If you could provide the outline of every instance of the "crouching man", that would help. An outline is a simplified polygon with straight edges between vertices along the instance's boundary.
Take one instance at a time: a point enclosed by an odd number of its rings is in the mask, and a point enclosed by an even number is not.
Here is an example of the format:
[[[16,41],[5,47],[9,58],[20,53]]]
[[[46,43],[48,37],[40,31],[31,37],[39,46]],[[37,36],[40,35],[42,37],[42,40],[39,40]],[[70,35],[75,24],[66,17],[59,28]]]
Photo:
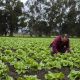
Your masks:
[[[51,54],[53,55],[54,54],[61,53],[70,52],[70,45],[69,47],[70,43],[68,42],[70,42],[67,34],[63,34],[65,35],[60,35],[55,38],[50,45],[51,49],[52,49]]]

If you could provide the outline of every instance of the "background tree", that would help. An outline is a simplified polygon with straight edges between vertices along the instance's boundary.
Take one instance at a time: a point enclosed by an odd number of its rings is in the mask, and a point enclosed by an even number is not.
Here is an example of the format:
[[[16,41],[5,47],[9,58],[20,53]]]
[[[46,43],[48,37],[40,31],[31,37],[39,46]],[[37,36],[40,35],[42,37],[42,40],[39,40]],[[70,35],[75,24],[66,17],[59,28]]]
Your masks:
[[[7,23],[9,27],[10,32],[10,36],[13,36],[13,33],[17,27],[19,27],[18,23],[19,21],[19,17],[22,16],[23,13],[22,12],[23,3],[21,2],[19,1],[21,0],[9,0],[11,1],[7,0],[6,0],[6,4],[5,9],[6,10],[8,14],[7,19],[8,22]]]
[[[26,5],[28,9],[28,11],[26,11],[26,18],[27,16],[29,21],[28,22],[28,26],[30,30],[30,33],[36,34],[40,36],[41,36],[45,33],[43,31],[45,27],[45,31],[47,27],[46,23],[47,25],[47,15],[46,10],[49,8],[46,8],[47,4],[46,0],[34,0],[36,1],[32,0],[27,0]],[[45,23],[45,25],[43,24]],[[49,30],[48,32],[50,32]],[[44,25],[44,28],[43,26]],[[42,29],[43,29],[43,30],[42,31]],[[41,32],[41,33],[40,34],[40,32]]]
[[[20,27],[20,25],[22,26],[21,23],[23,24],[24,21],[23,20],[19,20],[23,18],[19,18],[19,17],[23,16],[24,13],[23,12],[22,9],[24,6],[23,6],[23,3],[20,0],[0,0],[0,3],[1,5],[0,6],[1,7],[1,10],[0,11],[1,14],[0,17],[2,18],[0,19],[1,21],[0,21],[1,27],[0,28],[1,31],[0,34],[3,35],[5,34],[6,35],[7,34],[7,31],[10,31],[10,33],[9,34],[10,36],[13,36],[13,33],[15,32],[15,30],[17,30],[19,26]],[[25,20],[25,19],[24,19]],[[22,21],[23,21],[23,22]],[[25,24],[25,23],[24,23]],[[26,26],[26,25],[25,25]]]

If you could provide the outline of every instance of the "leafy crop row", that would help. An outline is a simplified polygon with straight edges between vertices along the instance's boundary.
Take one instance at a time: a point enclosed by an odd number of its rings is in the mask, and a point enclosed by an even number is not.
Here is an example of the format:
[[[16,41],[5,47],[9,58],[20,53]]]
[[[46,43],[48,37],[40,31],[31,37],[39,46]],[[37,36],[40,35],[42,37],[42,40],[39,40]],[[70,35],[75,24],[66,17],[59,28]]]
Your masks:
[[[80,77],[80,70],[79,72],[80,66],[80,47],[79,43],[80,45],[79,39],[73,39],[69,40],[71,41],[70,45],[71,43],[71,51],[73,52],[69,53],[59,54],[52,56],[51,57],[49,45],[52,39],[50,38],[15,38],[1,37],[0,40],[0,79],[3,80],[61,80],[59,79],[64,80],[75,80],[80,78],[79,75]],[[68,69],[68,73],[64,72],[64,68]]]

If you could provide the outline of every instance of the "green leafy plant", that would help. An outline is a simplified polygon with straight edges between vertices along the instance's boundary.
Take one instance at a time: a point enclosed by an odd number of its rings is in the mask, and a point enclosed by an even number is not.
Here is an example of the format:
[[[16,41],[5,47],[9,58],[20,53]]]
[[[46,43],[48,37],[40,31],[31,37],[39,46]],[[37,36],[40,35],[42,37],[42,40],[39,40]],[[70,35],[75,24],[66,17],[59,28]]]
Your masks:
[[[68,76],[69,79],[72,80],[76,80],[78,77],[80,80],[80,71],[71,70],[70,74]]]
[[[45,79],[48,80],[60,80],[64,79],[64,74],[62,72],[58,73],[47,72],[49,73],[45,75]]]
[[[12,77],[7,75],[5,80],[14,80]]]
[[[7,75],[8,71],[9,73],[9,69],[0,59],[0,78],[5,77],[3,76]]]
[[[32,76],[24,76],[24,80],[41,80],[39,79],[38,79],[36,75],[34,76],[30,75]]]
[[[7,54],[11,54],[13,52],[10,50],[5,50],[4,52]]]

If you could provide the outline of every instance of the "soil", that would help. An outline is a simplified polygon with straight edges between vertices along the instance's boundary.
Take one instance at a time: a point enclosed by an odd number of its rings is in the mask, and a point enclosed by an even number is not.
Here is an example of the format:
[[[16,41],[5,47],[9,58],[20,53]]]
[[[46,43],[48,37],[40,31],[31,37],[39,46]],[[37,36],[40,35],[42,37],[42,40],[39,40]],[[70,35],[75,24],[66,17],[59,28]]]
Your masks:
[[[65,76],[64,80],[69,80],[68,77],[67,77],[70,72],[70,68],[68,67],[64,67],[60,69],[58,69],[54,68],[56,69],[44,70],[44,69],[36,71],[33,71],[29,69],[30,70],[26,71],[25,75],[37,75],[38,78],[42,80],[45,80],[45,74],[47,74],[49,70],[50,71],[55,73],[56,72],[61,72],[65,74]],[[11,64],[7,62],[5,63],[9,68],[9,73],[8,73],[12,78],[13,76],[14,80],[17,80],[17,78],[24,75],[24,74],[19,75],[16,71],[14,67],[15,66],[9,65]],[[78,79],[77,78],[77,80],[78,80]]]

